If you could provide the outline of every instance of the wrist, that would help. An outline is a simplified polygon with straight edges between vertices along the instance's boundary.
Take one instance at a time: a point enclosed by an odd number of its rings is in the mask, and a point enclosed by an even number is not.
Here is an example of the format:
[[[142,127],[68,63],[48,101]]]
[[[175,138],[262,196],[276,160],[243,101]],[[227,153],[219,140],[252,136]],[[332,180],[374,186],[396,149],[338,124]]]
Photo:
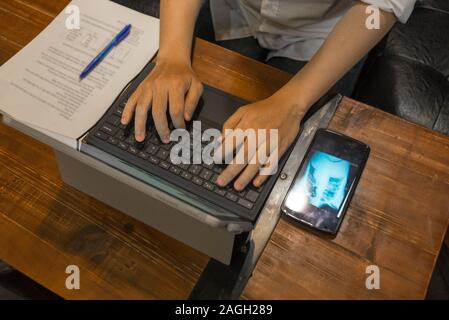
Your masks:
[[[160,50],[156,58],[156,63],[161,64],[182,64],[190,67],[191,65],[191,58],[190,54],[182,53],[181,52],[175,53],[172,52],[167,54],[166,51]]]
[[[297,119],[301,120],[309,109],[309,107],[297,94],[293,94],[280,90],[269,98],[274,105],[280,106],[281,112],[285,113],[285,114]]]

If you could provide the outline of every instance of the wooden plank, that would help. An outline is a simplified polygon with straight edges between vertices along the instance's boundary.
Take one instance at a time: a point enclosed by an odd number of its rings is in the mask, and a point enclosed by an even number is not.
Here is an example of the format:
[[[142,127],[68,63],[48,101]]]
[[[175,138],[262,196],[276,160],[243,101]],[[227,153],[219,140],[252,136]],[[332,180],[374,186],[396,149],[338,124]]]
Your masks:
[[[187,297],[208,260],[205,256],[103,204],[63,184],[58,176],[56,163],[50,149],[15,131],[2,125],[0,129],[0,222],[1,236],[0,245],[0,258],[17,268],[48,288],[66,298],[86,298],[90,297],[103,298],[131,297],[136,298],[163,298],[178,299]],[[92,273],[97,277],[83,279],[84,287],[76,293],[66,290],[64,284],[66,263],[77,265],[88,274]],[[115,290],[107,289],[108,283],[113,283]],[[97,287],[103,288],[102,291],[93,290]]]
[[[279,223],[244,293],[246,299],[306,299],[310,298],[327,299],[399,299],[423,299],[449,222],[449,138],[419,126],[404,121],[378,110],[345,98],[331,124],[331,128],[367,143],[373,149],[362,178],[339,233],[334,239],[305,230],[282,218]],[[366,270],[368,265],[376,265],[380,268],[381,290],[367,290],[365,286]]]
[[[0,66],[4,63],[9,59],[22,48],[22,46],[16,43],[10,41],[2,36],[0,36]]]
[[[0,0],[0,19],[2,27],[0,31],[0,64],[4,63],[43,30],[44,27],[48,25],[59,10],[56,10],[65,6],[68,1],[37,1],[35,4],[34,1]]]
[[[248,101],[257,101],[268,97],[274,93],[291,79],[290,75],[270,66],[260,63],[229,50],[197,38],[194,54],[193,66],[200,79],[205,83],[240,97]]]
[[[0,36],[23,47],[33,39],[52,19],[39,19],[37,18],[31,19],[30,16],[35,17],[42,17],[42,13],[35,11],[33,14],[23,15],[19,12],[25,11],[26,7],[22,6],[13,6],[17,2],[12,2],[6,6],[6,3],[0,7],[0,19],[2,22],[2,28],[0,31]]]
[[[50,0],[52,1],[44,0],[0,0],[1,4],[8,2],[14,2],[21,6],[25,7],[25,12],[30,12],[34,13],[37,11],[42,16],[47,16],[51,18],[51,19],[62,11],[67,5],[72,0]]]

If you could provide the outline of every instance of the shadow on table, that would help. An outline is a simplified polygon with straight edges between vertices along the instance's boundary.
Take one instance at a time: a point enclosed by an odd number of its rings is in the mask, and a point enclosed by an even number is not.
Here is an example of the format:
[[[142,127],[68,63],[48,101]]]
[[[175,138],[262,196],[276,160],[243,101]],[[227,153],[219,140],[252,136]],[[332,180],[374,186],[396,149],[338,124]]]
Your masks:
[[[11,268],[4,263],[0,261],[0,300],[59,300],[61,298],[38,284],[21,273]]]
[[[449,300],[449,249],[444,243],[441,251],[433,274],[429,285],[428,292],[426,298],[428,300]]]

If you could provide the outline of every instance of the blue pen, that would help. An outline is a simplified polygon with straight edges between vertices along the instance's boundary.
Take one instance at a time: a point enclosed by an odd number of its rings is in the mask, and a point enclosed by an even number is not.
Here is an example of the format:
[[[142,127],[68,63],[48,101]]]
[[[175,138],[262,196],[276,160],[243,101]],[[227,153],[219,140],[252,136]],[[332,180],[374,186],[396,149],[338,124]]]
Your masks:
[[[82,72],[80,76],[81,80],[85,78],[105,57],[109,54],[112,49],[116,46],[128,36],[131,30],[131,24],[128,24],[128,25],[124,27],[122,31],[120,31],[117,35],[93,60]]]

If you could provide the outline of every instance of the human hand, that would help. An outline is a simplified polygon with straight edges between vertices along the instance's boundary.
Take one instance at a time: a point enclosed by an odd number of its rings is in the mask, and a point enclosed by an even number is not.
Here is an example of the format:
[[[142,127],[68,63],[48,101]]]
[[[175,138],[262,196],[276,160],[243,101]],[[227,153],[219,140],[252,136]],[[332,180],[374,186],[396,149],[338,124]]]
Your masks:
[[[237,155],[222,173],[217,180],[218,185],[224,187],[232,181],[239,175],[234,184],[234,188],[238,191],[243,190],[252,180],[255,187],[259,187],[268,179],[269,175],[265,173],[261,175],[261,169],[268,165],[272,166],[275,164],[266,162],[276,161],[284,154],[295,139],[300,130],[300,122],[305,112],[305,108],[301,108],[298,104],[291,103],[286,99],[274,96],[265,100],[242,107],[228,119],[223,128],[221,152],[218,157],[226,158],[232,151],[237,150]],[[251,129],[255,130],[256,135],[255,146],[250,146],[251,141],[246,136],[244,141],[235,138],[235,135],[227,133],[227,130],[234,130],[235,133],[238,128],[244,131]],[[277,130],[277,139],[271,142],[269,138],[261,137],[256,133],[261,129],[265,129],[269,136],[271,130]],[[228,148],[227,145],[235,144],[233,148]],[[278,156],[270,158],[276,151]],[[235,142],[229,141],[231,138]],[[274,167],[277,168],[277,162]]]
[[[194,73],[189,64],[171,61],[158,61],[154,69],[139,86],[129,99],[124,109],[122,117],[122,124],[126,125],[131,121],[135,112],[135,137],[136,141],[140,142],[145,140],[146,130],[146,124],[149,110],[151,109],[154,122],[157,131],[163,143],[170,143],[170,133],[167,116],[167,108],[168,110],[174,127],[178,129],[185,128],[185,121],[190,121],[194,113],[200,98],[203,92],[203,86]]]

